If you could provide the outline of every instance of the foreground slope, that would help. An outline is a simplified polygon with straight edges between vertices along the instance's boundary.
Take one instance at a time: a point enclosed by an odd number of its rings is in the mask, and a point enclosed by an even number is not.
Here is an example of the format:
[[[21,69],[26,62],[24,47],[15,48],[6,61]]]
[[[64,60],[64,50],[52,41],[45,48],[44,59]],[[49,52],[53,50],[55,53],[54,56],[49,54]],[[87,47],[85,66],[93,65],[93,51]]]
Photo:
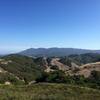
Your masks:
[[[0,89],[0,100],[100,100],[100,91],[93,89],[80,87],[78,86],[69,85],[61,84],[35,84],[31,86],[2,86],[1,84]]]

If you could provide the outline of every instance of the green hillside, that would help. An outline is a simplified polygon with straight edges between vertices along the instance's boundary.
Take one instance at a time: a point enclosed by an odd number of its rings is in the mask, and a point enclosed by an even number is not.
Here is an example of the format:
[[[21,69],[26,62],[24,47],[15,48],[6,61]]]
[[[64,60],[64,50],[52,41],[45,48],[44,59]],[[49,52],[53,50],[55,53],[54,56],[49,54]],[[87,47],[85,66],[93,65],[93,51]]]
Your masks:
[[[88,69],[89,72],[88,66],[82,69],[80,67],[83,63],[84,62],[84,64],[90,62],[96,62],[100,60],[100,55],[98,54],[85,54],[83,55],[73,55],[66,57],[62,57],[58,58],[52,57],[48,58],[42,57],[34,58],[25,56],[17,55],[10,55],[2,57],[1,56],[0,63],[0,84],[4,84],[7,82],[11,82],[9,83],[17,85],[22,84],[30,84],[42,82],[51,83],[61,83],[78,85],[88,87],[96,88],[100,89],[100,70],[95,70],[96,69],[99,68],[100,64],[96,65],[95,63],[95,69],[94,67],[89,67],[90,69],[91,70],[91,68],[94,69],[93,71],[90,71],[90,73],[89,77],[84,77],[83,75],[85,74],[81,74],[84,70]],[[80,70],[81,73],[79,74],[77,74]],[[83,61],[87,59],[87,62],[86,62]],[[61,68],[63,69],[60,69]]]
[[[0,100],[100,100],[100,91],[88,88],[84,88],[77,86],[68,85],[62,84],[35,84],[31,86],[4,86],[4,85],[2,86],[1,84],[0,89]]]
[[[36,60],[36,58],[34,62],[34,59],[29,57],[17,55],[9,55],[1,58],[4,60],[0,63],[0,67],[4,69],[6,71],[10,73],[11,73],[16,76],[20,79],[25,81],[26,83],[34,80],[38,77],[42,75],[41,74],[43,70],[44,69],[40,67],[43,67],[39,64],[37,62],[41,62],[39,61],[36,62]]]
[[[100,61],[100,54],[96,53],[88,53],[84,54],[76,55],[71,55],[67,57],[69,58],[76,63],[78,63],[80,65],[90,63],[96,62]]]
[[[80,69],[80,65],[91,62],[97,62],[100,60],[100,55],[96,54],[85,54],[83,55],[73,55],[66,57],[61,57],[57,58],[55,57],[51,57],[47,58],[43,57],[34,58],[25,56],[17,55],[11,55],[5,56],[0,58],[0,100],[95,100],[100,100],[100,71],[91,71],[91,75],[87,78],[82,75],[76,75],[77,71],[79,71]],[[60,65],[62,68],[66,68],[67,67],[69,69],[61,70],[59,69]],[[95,63],[95,67],[92,68],[99,68],[100,64],[96,65],[96,63]],[[92,67],[92,63],[90,67],[90,71]],[[48,68],[50,71],[47,72]],[[85,71],[83,70],[81,68],[81,71]],[[78,70],[77,68],[76,66],[78,66]],[[55,64],[57,65],[52,65]],[[89,67],[84,67],[87,68]],[[73,69],[74,67],[74,71]]]

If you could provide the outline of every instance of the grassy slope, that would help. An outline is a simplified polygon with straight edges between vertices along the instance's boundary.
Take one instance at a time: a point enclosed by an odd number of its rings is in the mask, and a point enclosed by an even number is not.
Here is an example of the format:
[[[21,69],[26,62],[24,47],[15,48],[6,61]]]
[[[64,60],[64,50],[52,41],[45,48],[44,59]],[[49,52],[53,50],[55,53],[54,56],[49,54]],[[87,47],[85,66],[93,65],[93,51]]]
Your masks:
[[[37,78],[35,77],[41,76],[41,72],[43,68],[42,68],[36,63],[35,63],[34,59],[29,57],[17,55],[9,55],[1,58],[6,60],[4,61],[9,61],[9,60],[13,62],[9,63],[6,65],[2,64],[4,65],[0,64],[0,67],[9,72],[13,74],[21,79],[24,79],[28,81],[28,82],[31,81],[35,80]]]
[[[62,84],[35,84],[31,86],[7,86],[1,85],[0,88],[0,100],[100,100],[100,91],[87,88],[83,88],[81,87],[68,85]]]

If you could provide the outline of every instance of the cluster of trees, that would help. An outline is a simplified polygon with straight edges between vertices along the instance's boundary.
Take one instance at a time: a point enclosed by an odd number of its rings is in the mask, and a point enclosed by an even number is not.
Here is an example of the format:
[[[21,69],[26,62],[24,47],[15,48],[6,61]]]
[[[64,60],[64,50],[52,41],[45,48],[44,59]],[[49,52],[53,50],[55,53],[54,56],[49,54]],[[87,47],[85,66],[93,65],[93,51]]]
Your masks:
[[[91,76],[88,78],[83,77],[85,76],[74,76],[76,75],[72,76],[68,76],[70,75],[66,76],[65,73],[65,72],[57,70],[58,71],[51,72],[49,73],[43,72],[39,75],[36,77],[35,81],[38,83],[42,82],[53,83],[59,83],[72,84],[91,87],[93,88],[97,88],[100,89],[100,72],[98,71],[92,71]],[[20,84],[27,84],[30,82],[25,78],[24,77],[24,81],[22,81],[18,79],[14,76],[8,73],[0,73],[0,84],[4,84],[6,81],[11,82],[11,84],[19,85]],[[27,78],[31,78],[29,77],[27,76]]]
[[[43,82],[56,83],[62,83],[75,84],[84,84],[85,80],[84,76],[69,76],[71,75],[66,76],[65,72],[57,70],[58,71],[49,72],[51,73],[46,73],[44,72],[41,77],[39,77],[35,80],[38,82]]]
[[[72,76],[68,75],[67,77],[65,74],[65,72],[61,71],[55,71],[53,72],[47,73],[43,72],[42,76],[37,78],[36,81],[37,83],[40,82],[57,83],[61,83],[72,84],[86,86],[94,88],[98,88],[99,90],[100,86],[100,72],[98,71],[92,71],[91,76],[88,78],[83,77],[85,76],[75,76],[77,75]]]
[[[43,72],[42,76],[37,78],[36,81],[39,82],[44,82],[55,83],[53,82],[58,83],[63,83],[64,81],[65,73],[62,71],[55,71],[53,72],[47,73]]]

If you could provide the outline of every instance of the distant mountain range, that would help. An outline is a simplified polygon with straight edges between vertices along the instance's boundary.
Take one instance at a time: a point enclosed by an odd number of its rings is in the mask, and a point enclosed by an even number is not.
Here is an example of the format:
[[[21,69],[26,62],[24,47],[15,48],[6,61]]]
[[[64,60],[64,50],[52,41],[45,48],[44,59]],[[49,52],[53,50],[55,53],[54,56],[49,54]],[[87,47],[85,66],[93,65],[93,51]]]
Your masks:
[[[61,56],[66,56],[75,54],[79,54],[92,53],[100,53],[100,50],[92,50],[84,49],[70,48],[40,48],[34,49],[36,48],[31,48],[26,50],[25,50],[19,53],[19,54],[27,56],[37,57],[41,57],[46,56],[46,57],[50,57],[54,56],[52,57],[56,56],[58,57]]]

